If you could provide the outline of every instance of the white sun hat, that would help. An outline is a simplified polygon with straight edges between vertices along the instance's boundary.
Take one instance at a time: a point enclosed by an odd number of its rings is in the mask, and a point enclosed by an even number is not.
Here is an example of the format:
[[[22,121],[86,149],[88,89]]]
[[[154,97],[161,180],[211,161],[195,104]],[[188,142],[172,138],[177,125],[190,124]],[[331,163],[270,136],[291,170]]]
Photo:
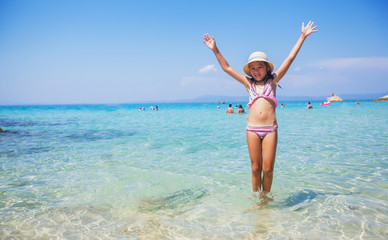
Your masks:
[[[248,63],[244,65],[243,70],[247,75],[252,76],[250,72],[249,65],[252,62],[258,61],[261,62],[267,62],[270,68],[271,74],[274,68],[274,66],[270,61],[269,63],[267,55],[263,52],[254,52],[249,56]]]

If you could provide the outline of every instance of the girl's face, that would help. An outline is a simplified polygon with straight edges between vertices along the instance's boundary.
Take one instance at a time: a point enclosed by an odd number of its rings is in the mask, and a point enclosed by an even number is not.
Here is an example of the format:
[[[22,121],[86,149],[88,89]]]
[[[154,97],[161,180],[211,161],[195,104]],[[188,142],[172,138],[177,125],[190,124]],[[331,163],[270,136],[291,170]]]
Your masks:
[[[255,62],[251,62],[249,65],[250,72],[252,76],[256,81],[260,81],[264,79],[266,75],[268,70],[268,66],[264,62],[260,62],[256,61]]]

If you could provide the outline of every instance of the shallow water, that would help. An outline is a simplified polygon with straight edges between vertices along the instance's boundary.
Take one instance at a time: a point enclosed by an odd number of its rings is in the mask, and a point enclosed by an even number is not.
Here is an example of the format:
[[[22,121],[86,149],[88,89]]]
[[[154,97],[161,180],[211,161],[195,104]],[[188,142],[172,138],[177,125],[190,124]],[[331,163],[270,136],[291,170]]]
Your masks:
[[[305,102],[285,102],[286,107],[277,109],[279,139],[272,192],[275,201],[259,209],[250,208],[256,201],[251,192],[250,164],[245,137],[245,127],[248,114],[225,114],[226,106],[209,103],[195,104],[158,104],[160,111],[153,111],[145,104],[146,111],[139,111],[140,105],[13,106],[0,108],[0,126],[5,132],[0,133],[0,239],[47,239],[52,238],[81,239],[287,239],[335,238],[350,239],[388,239],[388,129],[388,102],[362,102],[358,107],[354,102],[334,103],[330,106],[321,106],[313,101],[313,109],[307,111]]]

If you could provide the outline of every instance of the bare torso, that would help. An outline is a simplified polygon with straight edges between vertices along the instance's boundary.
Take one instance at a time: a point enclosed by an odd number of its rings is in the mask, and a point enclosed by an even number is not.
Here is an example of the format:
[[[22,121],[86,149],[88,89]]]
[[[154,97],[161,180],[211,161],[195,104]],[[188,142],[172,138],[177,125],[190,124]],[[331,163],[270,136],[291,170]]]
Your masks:
[[[247,125],[250,126],[272,126],[277,125],[276,119],[275,108],[275,104],[270,100],[263,98],[258,98],[252,105],[249,112],[248,120]],[[264,90],[261,90],[258,88],[256,88],[256,92],[261,95]],[[276,84],[272,84],[272,88],[276,90]],[[247,88],[248,92],[251,90]]]

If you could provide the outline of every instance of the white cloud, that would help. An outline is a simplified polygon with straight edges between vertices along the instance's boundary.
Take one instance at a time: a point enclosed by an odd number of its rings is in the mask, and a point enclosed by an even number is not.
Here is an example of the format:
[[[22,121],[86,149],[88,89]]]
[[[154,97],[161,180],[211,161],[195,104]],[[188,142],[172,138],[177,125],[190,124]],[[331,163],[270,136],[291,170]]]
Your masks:
[[[314,63],[304,66],[302,66],[300,71],[294,71],[286,74],[280,83],[284,89],[278,92],[280,94],[284,93],[286,95],[320,95],[334,92],[337,93],[377,93],[385,91],[388,89],[388,83],[386,80],[386,76],[388,73],[388,57],[362,57],[358,58],[341,58],[318,61]],[[367,82],[373,82],[373,84],[367,84]]]
[[[321,82],[323,80],[318,76],[317,76],[306,74],[300,75],[302,74],[286,74],[284,78],[278,83],[281,85],[288,85],[290,86],[299,88],[300,87],[310,87],[315,85],[316,84]]]
[[[346,70],[353,69],[351,70],[372,71],[380,70],[387,71],[388,69],[388,57],[362,57],[358,58],[343,58],[324,60],[320,61],[316,63],[312,64],[312,66],[319,67],[320,69],[335,70]]]
[[[301,70],[302,69],[298,66],[293,69],[293,70],[297,72]]]
[[[208,65],[200,69],[199,72],[201,74],[209,72],[212,72],[210,71],[215,72],[216,70],[215,66],[213,63],[212,65]]]

